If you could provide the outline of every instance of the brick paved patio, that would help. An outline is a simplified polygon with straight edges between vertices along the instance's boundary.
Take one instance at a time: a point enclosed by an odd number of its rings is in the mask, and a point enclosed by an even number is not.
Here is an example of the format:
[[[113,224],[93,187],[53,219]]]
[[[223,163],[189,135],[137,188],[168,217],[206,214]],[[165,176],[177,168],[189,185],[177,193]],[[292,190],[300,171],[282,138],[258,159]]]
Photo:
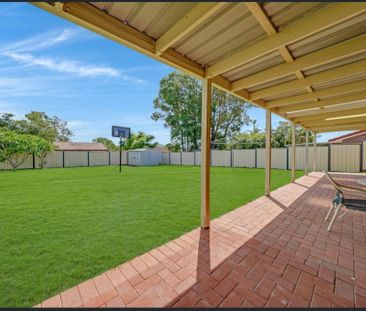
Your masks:
[[[269,198],[263,197],[224,215],[213,221],[210,230],[196,229],[145,254],[78,285],[43,302],[37,306],[48,307],[104,307],[135,307],[168,306],[185,307],[189,306],[272,307],[308,307],[355,307],[366,306],[366,213],[351,211],[341,218],[337,219],[330,234],[326,231],[327,223],[323,221],[330,204],[334,191],[321,173],[313,173],[273,192]],[[356,175],[338,175],[337,179],[344,183],[355,183]]]

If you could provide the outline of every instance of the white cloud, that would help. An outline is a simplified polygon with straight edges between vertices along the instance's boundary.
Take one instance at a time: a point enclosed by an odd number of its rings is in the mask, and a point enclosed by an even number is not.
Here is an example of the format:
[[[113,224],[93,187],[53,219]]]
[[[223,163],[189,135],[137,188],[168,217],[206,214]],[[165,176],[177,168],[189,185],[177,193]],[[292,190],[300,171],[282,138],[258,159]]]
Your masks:
[[[26,64],[30,66],[39,66],[55,71],[67,73],[75,74],[82,77],[88,77],[105,76],[116,77],[120,76],[119,72],[115,69],[111,67],[102,66],[94,65],[85,65],[78,63],[80,62],[65,60],[54,60],[50,58],[44,57],[36,57],[30,54],[23,54],[12,52],[5,52],[2,54],[16,61]]]
[[[36,66],[63,73],[72,74],[81,77],[108,77],[117,78],[123,81],[141,85],[149,83],[147,81],[130,75],[127,72],[121,71],[113,67],[93,64],[84,64],[78,61],[63,59],[58,59],[50,57],[38,56],[29,53],[49,48],[60,44],[76,37],[81,31],[75,28],[71,28],[58,31],[51,31],[31,37],[27,39],[11,43],[0,48],[0,53],[5,56],[13,60],[26,66]],[[4,69],[8,71],[8,67]]]
[[[0,50],[2,52],[8,51],[17,52],[25,52],[36,51],[52,47],[61,43],[69,40],[74,37],[78,35],[80,31],[75,28],[71,29],[64,29],[60,31],[52,31],[37,35],[27,39],[11,43],[2,47]]]

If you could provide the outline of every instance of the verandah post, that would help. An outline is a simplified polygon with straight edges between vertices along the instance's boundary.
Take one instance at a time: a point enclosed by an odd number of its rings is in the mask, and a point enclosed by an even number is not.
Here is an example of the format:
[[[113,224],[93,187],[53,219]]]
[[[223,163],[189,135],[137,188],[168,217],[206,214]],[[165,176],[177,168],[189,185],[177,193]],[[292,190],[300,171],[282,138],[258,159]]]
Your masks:
[[[210,79],[205,78],[202,82],[202,103],[201,140],[201,228],[209,228],[210,224],[210,136],[211,114],[211,88],[212,88]]]

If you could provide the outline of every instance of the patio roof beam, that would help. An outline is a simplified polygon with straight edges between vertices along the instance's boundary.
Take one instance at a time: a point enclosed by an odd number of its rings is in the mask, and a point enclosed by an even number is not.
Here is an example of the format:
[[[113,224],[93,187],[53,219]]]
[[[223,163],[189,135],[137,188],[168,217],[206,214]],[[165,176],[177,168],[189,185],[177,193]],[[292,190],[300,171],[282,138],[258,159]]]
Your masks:
[[[258,85],[293,74],[297,71],[311,68],[342,59],[348,56],[357,54],[366,51],[366,35],[361,35],[356,37],[309,54],[298,58],[289,63],[280,64],[271,68],[267,69],[238,80],[232,82],[232,90],[235,91],[248,88],[253,86]]]
[[[266,32],[270,36],[278,33],[277,29],[273,25],[260,3],[254,2],[245,2],[245,4],[248,9],[256,19],[261,26]],[[287,63],[292,62],[294,59],[287,46],[281,46],[278,50],[281,55]],[[303,72],[299,70],[294,73],[300,79],[304,78]],[[313,91],[311,87],[307,85],[304,86],[305,90],[310,93]],[[251,94],[251,98],[253,98],[252,96]]]
[[[277,95],[297,90],[305,87],[323,83],[348,77],[354,75],[360,74],[366,72],[366,60],[342,66],[316,74],[307,77],[299,80],[295,80],[271,87],[250,93],[250,100],[255,100],[263,98]]]
[[[313,93],[307,94],[303,94],[279,99],[270,101],[266,103],[266,108],[273,108],[292,105],[294,103],[302,102],[313,99],[319,97],[335,96],[336,95],[354,92],[364,90],[366,89],[366,80],[358,81],[346,84],[339,85],[317,91]]]
[[[303,122],[315,120],[323,120],[326,118],[336,117],[349,116],[359,114],[366,113],[366,107],[361,107],[363,108],[347,109],[331,112],[327,111],[319,113],[315,115],[311,115],[302,117],[289,118],[293,121],[298,123]]]
[[[356,123],[365,122],[366,125],[366,116],[362,115],[364,116],[348,118],[332,120],[327,120],[325,117],[323,120],[319,120],[301,123],[308,127],[327,126],[335,126],[353,123]]]
[[[167,30],[164,34],[160,36],[156,42],[156,54],[160,56],[161,54],[185,36],[204,23],[208,19],[225,5],[225,2],[200,2],[193,7],[190,11],[177,22]]]
[[[349,102],[349,106],[355,103],[359,103],[360,101],[364,101],[366,97],[366,93],[360,93],[353,95],[348,95],[320,101],[316,103],[312,103],[308,102],[309,103],[296,104],[277,108],[273,109],[278,113],[283,114],[281,113],[286,113],[288,117],[305,115],[310,114],[315,114],[319,111],[313,108],[327,107],[323,109],[326,109],[335,106],[334,108],[342,104],[346,105]]]
[[[213,77],[231,70],[259,57],[284,46],[300,40],[303,38],[311,35],[360,14],[366,10],[366,5],[363,3],[335,3],[332,7],[319,10],[310,15],[304,17],[293,23],[280,32],[240,50],[221,60],[208,67],[206,72],[208,77]]]
[[[356,123],[352,124],[340,125],[336,127],[332,126],[317,127],[313,128],[318,132],[327,132],[351,130],[366,130],[366,126],[365,122],[361,122],[363,123]]]

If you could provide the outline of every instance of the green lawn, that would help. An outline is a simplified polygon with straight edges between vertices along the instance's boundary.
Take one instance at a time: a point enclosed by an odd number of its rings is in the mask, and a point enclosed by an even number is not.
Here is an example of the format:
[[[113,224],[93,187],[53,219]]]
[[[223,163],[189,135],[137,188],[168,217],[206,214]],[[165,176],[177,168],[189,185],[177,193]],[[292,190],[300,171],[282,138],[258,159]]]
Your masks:
[[[165,166],[155,167],[123,167],[123,174],[118,173],[118,167],[100,167],[10,171],[0,171],[0,306],[30,306],[166,242],[198,226],[200,222],[200,167]],[[262,195],[264,190],[264,169],[212,168],[211,174],[212,182],[212,218],[217,217]],[[272,170],[272,190],[289,182],[291,172],[284,170]],[[297,176],[303,175],[299,170]]]

